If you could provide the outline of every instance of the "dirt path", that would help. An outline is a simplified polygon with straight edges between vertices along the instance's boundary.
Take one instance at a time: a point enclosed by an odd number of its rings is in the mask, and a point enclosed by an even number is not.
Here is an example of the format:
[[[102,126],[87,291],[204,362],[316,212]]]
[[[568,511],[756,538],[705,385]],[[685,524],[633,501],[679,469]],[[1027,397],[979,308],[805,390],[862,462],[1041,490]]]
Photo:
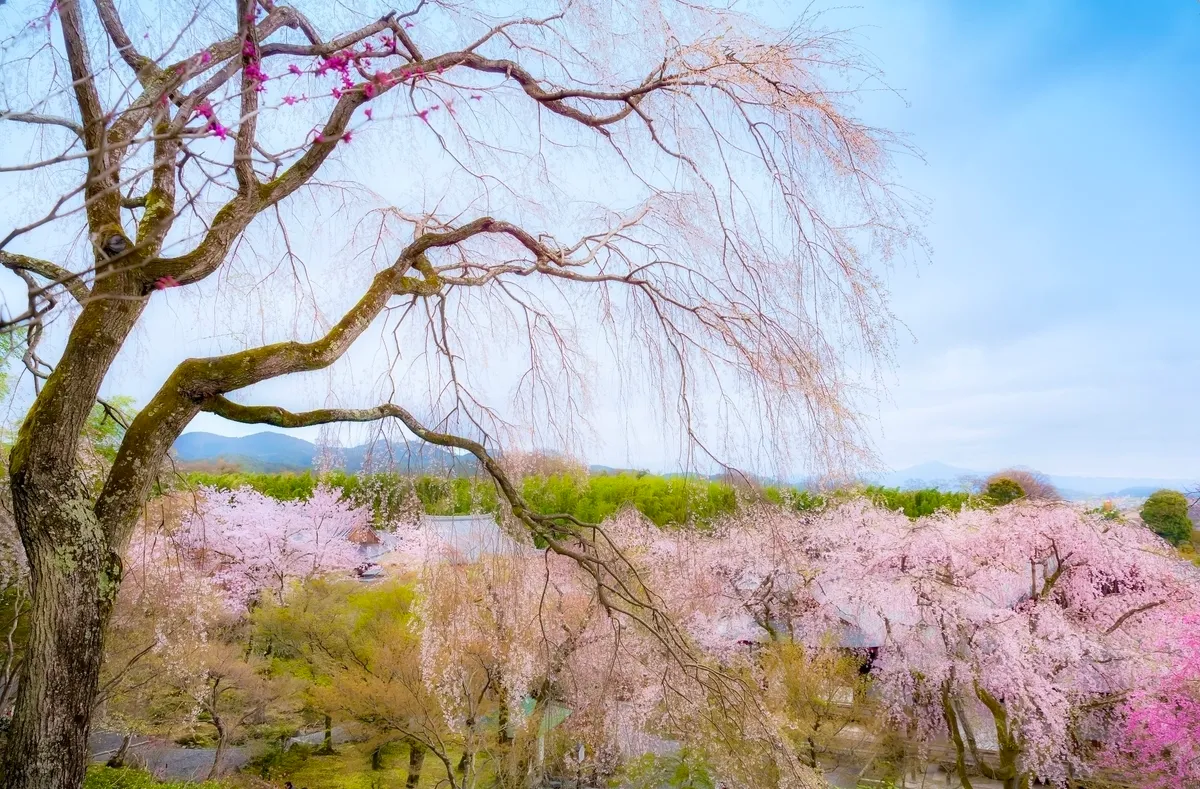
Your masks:
[[[129,750],[128,763],[143,768],[160,779],[202,780],[206,777],[213,764],[215,749],[207,748],[185,748],[167,740],[145,737],[134,737]],[[122,734],[110,732],[94,732],[90,738],[89,744],[93,762],[105,762],[121,746]],[[249,754],[246,749],[238,747],[227,747],[222,759],[222,775],[237,770],[249,760]]]

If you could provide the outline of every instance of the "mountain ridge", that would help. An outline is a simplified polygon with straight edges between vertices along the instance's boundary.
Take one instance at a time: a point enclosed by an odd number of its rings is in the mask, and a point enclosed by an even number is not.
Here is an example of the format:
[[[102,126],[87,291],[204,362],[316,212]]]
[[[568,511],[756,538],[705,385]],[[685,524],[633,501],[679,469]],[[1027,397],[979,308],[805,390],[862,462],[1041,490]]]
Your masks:
[[[185,464],[223,462],[262,472],[306,471],[317,466],[319,450],[313,442],[273,431],[263,431],[245,436],[233,437],[199,431],[181,434],[172,447],[175,458]],[[475,460],[427,443],[378,440],[368,444],[335,449],[334,465],[353,473],[368,468],[402,468],[413,471],[450,471],[456,473],[470,473],[476,469]]]

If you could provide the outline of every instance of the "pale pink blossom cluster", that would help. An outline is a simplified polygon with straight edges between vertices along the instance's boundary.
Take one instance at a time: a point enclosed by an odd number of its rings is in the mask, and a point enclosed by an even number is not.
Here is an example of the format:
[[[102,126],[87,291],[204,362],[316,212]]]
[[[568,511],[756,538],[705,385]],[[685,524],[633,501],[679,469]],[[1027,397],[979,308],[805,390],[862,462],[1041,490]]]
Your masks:
[[[348,571],[364,563],[362,550],[346,537],[352,530],[369,525],[370,515],[366,508],[354,509],[336,490],[321,484],[307,500],[279,501],[246,487],[233,491],[206,490],[201,493],[203,502],[199,509],[184,519],[174,538],[187,555],[224,593],[232,609],[244,611],[263,593],[272,594],[281,604],[291,584],[322,574]]]
[[[1007,726],[1019,756],[1017,769],[1052,784],[1095,767],[1076,743],[1075,728],[1092,713],[1098,718],[1122,694],[1158,683],[1164,667],[1147,645],[1170,641],[1197,610],[1195,570],[1146,529],[1087,516],[1068,506],[1023,505],[942,514],[914,521],[858,501],[818,515],[805,516],[763,506],[709,530],[658,531],[629,513],[614,519],[605,526],[646,569],[651,581],[699,646],[722,660],[751,664],[756,642],[789,637],[814,646],[831,643],[869,655],[874,688],[893,723],[923,743],[947,742],[951,733],[942,700],[949,699],[958,712],[956,727],[969,732],[983,748],[998,748],[1001,726]],[[1156,748],[1169,728],[1153,703],[1129,712],[1129,725]]]

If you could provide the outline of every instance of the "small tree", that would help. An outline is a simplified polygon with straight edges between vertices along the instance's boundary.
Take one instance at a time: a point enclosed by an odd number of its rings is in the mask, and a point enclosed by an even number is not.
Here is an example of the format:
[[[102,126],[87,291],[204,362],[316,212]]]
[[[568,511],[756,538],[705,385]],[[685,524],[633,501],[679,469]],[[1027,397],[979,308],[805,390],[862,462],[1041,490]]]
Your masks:
[[[1009,504],[1026,496],[1025,491],[1019,483],[1009,477],[997,477],[988,481],[984,490],[984,497],[990,502],[999,506]]]
[[[1189,516],[1187,499],[1181,492],[1169,489],[1162,489],[1153,493],[1145,502],[1140,513],[1143,521],[1147,527],[1173,545],[1178,546],[1191,538],[1193,524]]]
[[[986,480],[985,486],[990,488],[992,484],[1006,481],[1014,483],[1021,491],[1023,497],[1031,501],[1062,501],[1062,495],[1056,487],[1044,473],[1025,468],[1010,468],[995,473]]]

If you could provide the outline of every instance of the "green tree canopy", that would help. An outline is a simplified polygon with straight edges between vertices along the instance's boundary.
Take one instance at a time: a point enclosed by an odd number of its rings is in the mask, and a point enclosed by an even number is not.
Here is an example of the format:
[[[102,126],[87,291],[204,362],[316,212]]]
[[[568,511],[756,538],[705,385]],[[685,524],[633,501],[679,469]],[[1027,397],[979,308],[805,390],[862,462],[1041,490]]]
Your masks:
[[[1008,477],[998,477],[989,481],[984,491],[984,498],[996,505],[1001,506],[1025,497],[1026,492],[1018,482]]]
[[[1168,489],[1162,489],[1153,493],[1145,502],[1141,511],[1141,517],[1146,526],[1172,544],[1177,546],[1191,539],[1193,525],[1188,513],[1188,500],[1181,492]]]

